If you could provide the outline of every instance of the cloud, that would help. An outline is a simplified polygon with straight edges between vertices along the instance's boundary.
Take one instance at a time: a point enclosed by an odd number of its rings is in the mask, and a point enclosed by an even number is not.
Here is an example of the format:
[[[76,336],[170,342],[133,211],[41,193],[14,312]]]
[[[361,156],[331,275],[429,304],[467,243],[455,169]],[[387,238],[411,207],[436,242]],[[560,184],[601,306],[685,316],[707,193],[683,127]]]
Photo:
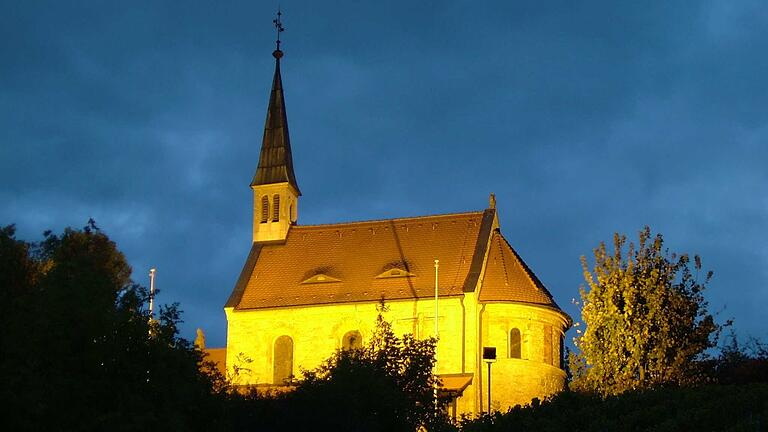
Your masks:
[[[633,234],[646,223],[664,234],[672,250],[699,252],[716,274],[709,294],[714,310],[727,306],[740,331],[760,336],[768,263],[760,240],[768,229],[767,171],[768,95],[768,18],[760,2],[666,2],[657,4],[595,3],[444,2],[439,5],[409,2],[338,4],[296,1],[285,5],[283,76],[296,169],[303,194],[299,221],[306,224],[483,209],[490,191],[497,194],[504,233],[566,309],[576,317],[579,312],[568,304],[582,280],[578,259],[615,231]],[[156,265],[162,301],[179,301],[186,312],[185,335],[193,338],[195,326],[205,327],[210,345],[224,344],[225,325],[222,308],[249,248],[252,204],[248,184],[256,166],[273,66],[272,6],[241,2],[216,5],[191,1],[182,8],[172,2],[105,3],[51,2],[16,4],[0,17],[0,169],[0,220],[18,223],[21,235],[35,240],[43,229],[82,226],[91,216],[116,240],[133,265],[136,280],[146,283],[145,270]]]

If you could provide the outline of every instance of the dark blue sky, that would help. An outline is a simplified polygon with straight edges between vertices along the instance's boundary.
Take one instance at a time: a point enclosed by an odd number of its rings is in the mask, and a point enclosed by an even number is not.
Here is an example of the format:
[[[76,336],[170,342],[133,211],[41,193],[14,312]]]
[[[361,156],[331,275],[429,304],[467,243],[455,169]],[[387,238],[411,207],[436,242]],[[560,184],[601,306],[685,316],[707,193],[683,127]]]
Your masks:
[[[497,194],[503,233],[569,313],[578,319],[580,313],[570,302],[583,282],[579,258],[617,231],[635,235],[644,224],[663,234],[672,251],[698,253],[715,276],[705,296],[722,321],[733,317],[739,334],[767,338],[763,317],[768,298],[768,7],[762,1],[646,2],[448,2],[320,2],[281,1],[285,28],[283,74],[296,173],[302,193],[298,223],[307,224],[477,210],[486,207],[489,191]],[[115,240],[133,265],[135,281],[148,284],[147,269],[157,266],[161,302],[180,302],[185,313],[184,337],[192,338],[196,327],[204,327],[211,346],[225,341],[224,305],[249,250],[252,198],[248,185],[256,168],[273,70],[274,29],[271,25],[276,2],[25,2],[1,0],[0,11],[0,224],[17,223],[20,237],[36,241],[44,230],[82,227],[91,216]]]

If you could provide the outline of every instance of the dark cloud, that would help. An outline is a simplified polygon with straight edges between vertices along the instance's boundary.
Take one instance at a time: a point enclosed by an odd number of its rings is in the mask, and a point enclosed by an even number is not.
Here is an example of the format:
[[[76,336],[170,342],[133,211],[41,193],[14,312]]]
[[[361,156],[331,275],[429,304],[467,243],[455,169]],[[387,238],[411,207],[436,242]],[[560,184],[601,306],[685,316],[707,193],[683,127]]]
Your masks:
[[[569,304],[582,280],[578,258],[617,231],[633,234],[645,224],[664,234],[671,249],[701,254],[716,276],[707,297],[724,318],[735,317],[738,331],[766,338],[760,318],[768,293],[768,254],[763,244],[768,227],[768,79],[768,14],[760,2],[573,3],[467,2],[293,2],[283,4],[286,30],[283,76],[298,180],[303,192],[300,223],[315,223],[483,209],[490,191],[497,193],[504,232],[565,308],[577,318],[579,312]],[[248,184],[256,165],[273,66],[272,5],[249,2],[162,2],[102,3],[18,2],[4,5],[0,18],[0,178],[0,220],[17,223],[23,236],[34,240],[44,229],[80,226],[93,216],[129,256],[138,281],[145,282],[147,268],[157,266],[163,302],[179,301],[186,312],[185,336],[192,337],[196,326],[205,327],[213,344],[224,344],[225,322],[222,309],[248,250],[252,206]]]

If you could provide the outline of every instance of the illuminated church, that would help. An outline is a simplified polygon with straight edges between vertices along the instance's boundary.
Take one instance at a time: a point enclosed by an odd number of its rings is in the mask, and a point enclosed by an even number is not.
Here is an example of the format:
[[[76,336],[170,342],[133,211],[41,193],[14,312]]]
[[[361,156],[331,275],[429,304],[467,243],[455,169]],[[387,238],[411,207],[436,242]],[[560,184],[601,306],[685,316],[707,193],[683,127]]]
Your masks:
[[[275,70],[258,166],[250,185],[254,195],[252,247],[224,309],[227,317],[227,348],[211,351],[213,359],[218,356],[233,384],[282,389],[304,369],[314,368],[335,351],[365,344],[374,328],[378,302],[383,298],[390,309],[384,314],[397,334],[411,333],[422,338],[433,336],[437,318],[439,330],[437,372],[442,380],[441,394],[450,396],[453,413],[477,413],[488,410],[488,369],[483,357],[484,347],[494,347],[497,357],[491,368],[491,408],[502,409],[562,390],[566,377],[562,364],[564,334],[571,324],[571,318],[559,308],[552,296],[501,233],[495,201],[492,195],[488,208],[461,213],[318,225],[301,225],[299,213],[300,189],[294,171],[280,68],[282,52],[277,45]],[[438,315],[434,314],[437,275]]]

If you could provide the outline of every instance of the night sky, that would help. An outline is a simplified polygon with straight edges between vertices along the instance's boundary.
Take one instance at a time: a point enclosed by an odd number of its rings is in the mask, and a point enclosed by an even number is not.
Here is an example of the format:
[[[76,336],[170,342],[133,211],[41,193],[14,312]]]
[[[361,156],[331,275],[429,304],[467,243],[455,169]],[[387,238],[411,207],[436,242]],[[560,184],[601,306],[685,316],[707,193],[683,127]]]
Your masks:
[[[635,238],[644,224],[663,234],[671,251],[697,253],[715,276],[705,294],[721,322],[733,317],[738,334],[767,339],[764,321],[768,292],[768,7],[763,1],[647,2],[437,2],[404,1],[330,2],[281,0],[284,27],[282,68],[295,168],[300,189],[299,224],[311,224],[481,210],[487,206],[490,191],[497,195],[502,232],[570,315],[578,320],[579,310],[571,303],[583,281],[579,259],[618,230]],[[226,324],[223,308],[248,253],[251,237],[252,197],[249,184],[256,169],[273,71],[275,2],[50,2],[1,0],[0,13],[0,225],[16,223],[20,239],[40,240],[44,230],[84,226],[91,216],[129,258],[137,282],[148,285],[148,268],[156,266],[160,303],[179,302],[184,312],[183,336],[193,339],[196,326],[205,329],[209,346],[224,345]]]

